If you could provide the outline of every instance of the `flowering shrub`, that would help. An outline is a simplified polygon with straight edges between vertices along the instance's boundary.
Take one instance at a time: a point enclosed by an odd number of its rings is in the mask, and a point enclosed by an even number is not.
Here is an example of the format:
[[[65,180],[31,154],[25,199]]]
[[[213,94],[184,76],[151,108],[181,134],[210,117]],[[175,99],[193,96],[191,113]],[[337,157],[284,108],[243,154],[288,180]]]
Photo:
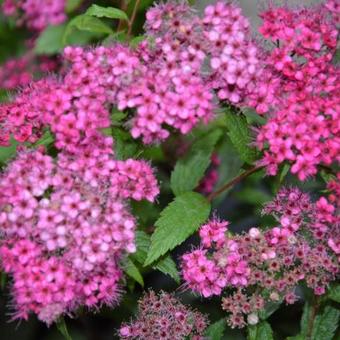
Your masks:
[[[268,2],[258,14],[262,21],[257,33],[236,2],[220,1],[207,5],[202,12],[185,1],[169,1],[151,6],[149,0],[122,1],[117,9],[108,1],[63,1],[3,0],[0,28],[13,37],[3,41],[5,53],[0,51],[0,246],[1,286],[10,288],[3,294],[6,301],[11,298],[12,319],[28,319],[32,314],[48,326],[55,324],[67,339],[71,340],[64,317],[75,331],[79,326],[73,319],[85,321],[84,314],[95,310],[103,318],[109,307],[115,324],[109,329],[122,339],[223,339],[223,334],[233,338],[236,327],[251,340],[294,339],[332,339],[338,337],[339,303],[340,220],[339,215],[340,175],[338,29],[340,12],[337,0],[330,0],[308,7],[293,8]],[[150,289],[139,301],[136,321],[127,322],[137,304],[141,288]],[[300,324],[290,320],[291,327],[285,327],[286,308],[291,308]],[[170,293],[175,288],[187,307]],[[96,327],[96,338],[106,337],[100,327]],[[206,314],[193,310],[190,305],[195,305]]]

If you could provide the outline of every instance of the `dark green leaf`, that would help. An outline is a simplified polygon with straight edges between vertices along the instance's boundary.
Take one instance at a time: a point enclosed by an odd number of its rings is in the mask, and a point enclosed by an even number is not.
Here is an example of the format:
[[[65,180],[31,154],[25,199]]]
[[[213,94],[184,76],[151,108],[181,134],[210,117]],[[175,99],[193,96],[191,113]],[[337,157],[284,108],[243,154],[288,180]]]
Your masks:
[[[194,143],[190,151],[186,157],[178,160],[174,169],[171,175],[171,187],[176,196],[188,191],[194,190],[198,185],[200,180],[203,176],[211,161],[211,155],[218,140],[222,134],[220,130],[215,130]]]
[[[273,340],[273,333],[271,327],[268,322],[264,321],[263,321],[253,326],[248,326],[248,340]]]
[[[146,260],[148,251],[151,243],[149,235],[142,231],[136,231],[136,241],[137,249],[136,253],[132,254],[131,257],[135,259],[138,263],[144,264],[145,260]],[[179,284],[180,279],[176,265],[169,255],[162,258],[155,262],[152,266],[153,269],[158,270],[171,277]]]
[[[60,317],[56,323],[56,325],[61,334],[63,335],[66,340],[72,340],[72,338],[69,333],[67,327],[67,326],[63,317]]]
[[[250,164],[252,164],[256,159],[256,150],[250,146],[252,141],[249,129],[245,117],[241,115],[237,114],[233,112],[226,112],[226,119],[228,130],[228,134],[233,144],[239,153],[242,160]]]
[[[42,145],[46,146],[51,144],[54,140],[54,138],[51,132],[50,131],[46,131],[44,135],[33,145],[34,147]]]
[[[331,286],[328,292],[328,297],[333,300],[339,303],[340,303],[340,284],[333,284],[335,285]]]
[[[338,327],[340,312],[339,310],[331,306],[326,306],[324,310],[321,314],[317,315],[314,321],[313,329],[312,333],[311,340],[330,340],[334,339],[334,335]]]
[[[309,301],[306,301],[304,305],[302,317],[300,323],[300,335],[306,337],[308,333],[309,329],[309,324],[312,312],[312,310],[311,305]]]
[[[129,276],[135,280],[137,282],[143,287],[144,287],[144,281],[142,276],[139,270],[133,262],[132,262],[128,257],[124,266],[124,272]]]
[[[36,41],[35,49],[35,53],[40,54],[44,54],[48,55],[57,53],[61,51],[63,47],[63,37],[65,30],[66,26],[67,25],[63,24],[58,26],[49,26],[41,33]]]
[[[138,147],[137,142],[131,139],[131,135],[122,129],[118,128],[113,128],[111,132],[113,137],[115,141],[114,148],[115,146],[115,154],[116,158],[120,160],[124,160],[135,156],[138,150]]]
[[[259,317],[263,320],[265,320],[273,314],[280,306],[282,302],[283,301],[273,302],[272,301],[267,303],[264,309],[259,312]]]
[[[199,228],[200,225],[208,218],[210,211],[210,203],[200,194],[193,192],[188,192],[179,196],[162,211],[160,218],[155,222],[156,229],[151,238],[151,245],[145,264],[148,265],[158,259],[168,251],[173,249],[184,241]]]
[[[127,14],[123,11],[117,8],[111,7],[104,7],[93,4],[87,10],[85,14],[88,15],[98,17],[104,17],[114,19],[124,20],[128,21],[129,20]]]
[[[223,334],[225,330],[225,320],[223,319],[220,320],[210,325],[207,329],[205,334],[208,339],[206,340],[221,340],[223,336]]]

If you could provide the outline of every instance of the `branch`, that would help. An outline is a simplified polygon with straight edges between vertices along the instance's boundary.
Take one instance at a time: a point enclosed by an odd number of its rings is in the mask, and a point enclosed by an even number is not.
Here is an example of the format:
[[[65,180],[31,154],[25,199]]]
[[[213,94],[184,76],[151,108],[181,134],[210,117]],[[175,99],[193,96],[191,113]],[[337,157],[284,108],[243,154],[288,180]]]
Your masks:
[[[263,168],[263,166],[254,166],[240,175],[236,177],[229,182],[227,183],[216,191],[210,194],[207,198],[210,203],[214,198],[215,198],[222,193],[235,185],[240,182],[244,179],[248,177],[252,174],[255,173]]]
[[[130,36],[131,36],[133,25],[136,18],[137,13],[140,2],[140,0],[136,0],[135,3],[131,17],[128,23],[128,28],[127,35]]]

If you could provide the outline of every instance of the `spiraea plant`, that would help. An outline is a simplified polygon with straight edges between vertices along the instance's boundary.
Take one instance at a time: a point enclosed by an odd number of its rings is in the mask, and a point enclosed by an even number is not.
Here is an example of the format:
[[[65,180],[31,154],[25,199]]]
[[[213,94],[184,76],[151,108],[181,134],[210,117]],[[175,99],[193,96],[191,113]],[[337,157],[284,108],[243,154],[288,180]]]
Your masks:
[[[338,53],[339,1],[331,0],[305,7],[264,1],[258,13],[260,26],[253,26],[236,1],[216,1],[199,10],[194,1],[171,0],[158,3],[150,0],[95,1],[67,0],[5,0],[1,3],[0,30],[0,115],[0,233],[1,303],[11,320],[26,320],[17,331],[21,339],[21,328],[40,322],[34,338],[39,338],[56,325],[66,339],[108,338],[157,340],[162,339],[218,340],[238,338],[252,340],[330,340],[339,338],[340,300],[340,224],[339,211],[340,179],[340,99]]]

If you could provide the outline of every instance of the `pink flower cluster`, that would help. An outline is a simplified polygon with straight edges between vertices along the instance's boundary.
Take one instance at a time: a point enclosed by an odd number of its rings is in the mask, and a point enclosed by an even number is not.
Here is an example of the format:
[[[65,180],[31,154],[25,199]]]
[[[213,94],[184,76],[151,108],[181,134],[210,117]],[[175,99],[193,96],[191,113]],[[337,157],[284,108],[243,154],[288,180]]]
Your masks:
[[[13,89],[17,87],[22,86],[29,84],[32,80],[32,73],[28,71],[28,66],[29,60],[26,56],[20,58],[14,59],[10,59],[0,66],[0,88],[5,89]]]
[[[204,31],[204,36],[208,40],[209,44],[210,65],[212,69],[212,84],[213,88],[218,90],[217,95],[220,100],[226,100],[234,104],[240,104],[245,101],[245,97],[253,88],[259,61],[257,46],[250,40],[249,21],[241,14],[241,8],[233,4],[222,2],[218,2],[214,5],[210,5],[205,8],[203,21]]]
[[[58,63],[52,58],[46,57],[33,58],[33,56],[29,52],[18,58],[14,58],[7,60],[4,64],[0,65],[0,88],[10,90],[25,86],[31,83],[33,79],[35,74],[56,71],[58,67]]]
[[[339,133],[339,67],[331,62],[336,50],[338,32],[335,20],[324,5],[318,5],[307,9],[290,9],[286,7],[271,7],[260,15],[263,20],[263,25],[259,28],[261,34],[275,45],[273,49],[263,54],[262,69],[253,93],[249,96],[248,105],[255,107],[259,114],[269,112],[269,120],[260,130],[257,137],[257,145],[259,149],[265,150],[262,164],[266,166],[269,174],[275,175],[280,164],[286,161],[292,164],[291,172],[297,175],[300,180],[304,180],[308,177],[317,174],[317,165],[324,165],[328,166],[339,159],[340,144]]]
[[[2,268],[13,276],[13,294],[15,310],[14,318],[22,318],[27,319],[30,312],[37,314],[38,318],[48,324],[54,321],[63,313],[72,313],[80,306],[84,305],[90,308],[97,308],[104,304],[112,305],[118,300],[119,294],[118,282],[122,278],[121,261],[124,254],[134,252],[136,248],[134,241],[135,220],[129,211],[126,199],[153,201],[158,192],[157,182],[149,165],[142,161],[129,160],[125,161],[115,161],[112,149],[112,139],[98,134],[85,138],[79,145],[76,153],[68,152],[60,153],[56,162],[40,149],[33,151],[22,150],[16,159],[10,164],[0,179],[0,231],[2,236],[0,252]]]
[[[278,226],[262,231],[256,228],[251,228],[248,233],[236,234],[226,233],[228,223],[215,220],[210,221],[200,228],[201,248],[184,255],[182,259],[182,271],[185,282],[188,287],[206,297],[223,294],[225,288],[234,289],[233,293],[223,298],[222,308],[231,313],[228,320],[231,327],[241,327],[258,322],[258,312],[263,309],[266,302],[284,300],[288,303],[294,303],[297,298],[294,293],[295,287],[302,281],[318,295],[324,294],[329,283],[335,280],[339,270],[338,262],[339,252],[339,219],[336,215],[336,207],[328,202],[323,196],[316,203],[312,203],[307,195],[296,189],[282,189],[274,200],[265,207],[264,212],[273,215],[278,221]],[[257,293],[253,294],[255,288]]]
[[[119,331],[120,339],[129,339],[152,340],[157,339],[180,340],[188,338],[194,340],[203,340],[203,335],[208,323],[206,317],[199,312],[192,310],[181,303],[173,296],[167,293],[162,292],[158,295],[151,291],[145,294],[138,304],[138,310],[137,319],[129,324],[123,324]]]
[[[4,0],[2,5],[2,9],[5,15],[10,16],[15,18],[18,26],[26,26],[30,29],[37,31],[41,31],[42,30],[49,25],[57,25],[65,21],[66,17],[65,12],[66,0],[52,0],[48,1],[32,0]]]

